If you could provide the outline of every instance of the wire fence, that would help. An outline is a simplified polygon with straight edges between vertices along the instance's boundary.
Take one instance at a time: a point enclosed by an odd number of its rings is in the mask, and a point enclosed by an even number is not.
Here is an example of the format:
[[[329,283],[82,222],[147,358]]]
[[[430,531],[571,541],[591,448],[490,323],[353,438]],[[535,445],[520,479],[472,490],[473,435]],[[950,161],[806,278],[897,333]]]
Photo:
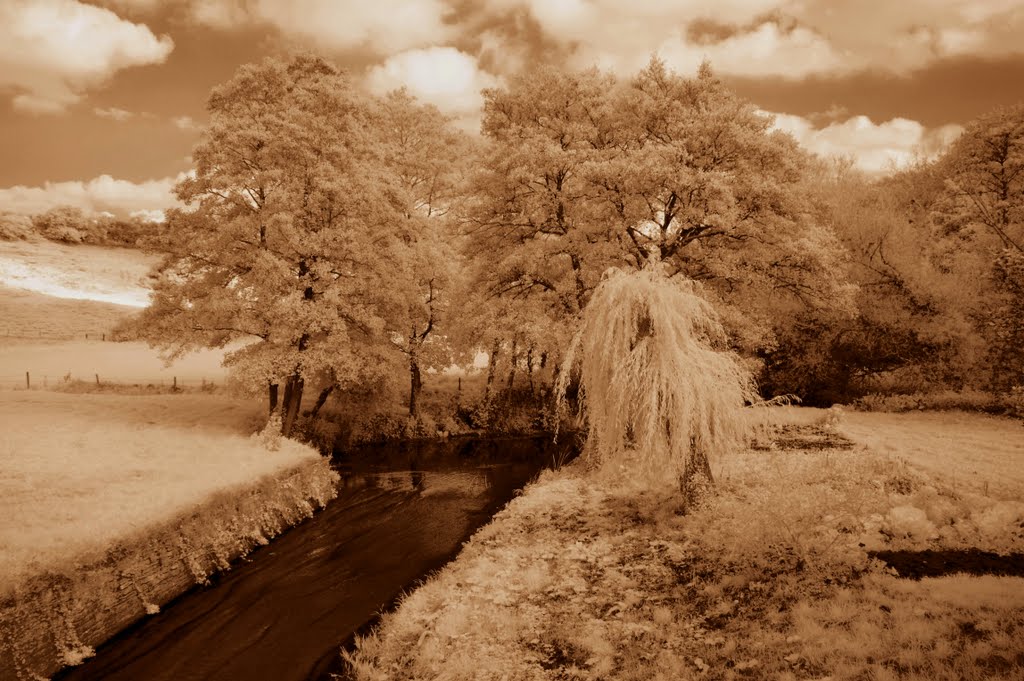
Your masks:
[[[223,385],[223,380],[218,381],[207,377],[182,376],[172,375],[153,377],[121,376],[117,375],[105,377],[97,373],[91,374],[73,374],[53,375],[29,371],[16,374],[0,374],[0,389],[31,390],[73,390],[77,388],[105,388],[130,387],[154,389],[188,390],[212,390]]]
[[[121,339],[111,331],[96,331],[72,333],[53,333],[41,331],[0,327],[0,336],[11,339],[30,340],[38,339],[47,340],[80,340],[117,341]]]

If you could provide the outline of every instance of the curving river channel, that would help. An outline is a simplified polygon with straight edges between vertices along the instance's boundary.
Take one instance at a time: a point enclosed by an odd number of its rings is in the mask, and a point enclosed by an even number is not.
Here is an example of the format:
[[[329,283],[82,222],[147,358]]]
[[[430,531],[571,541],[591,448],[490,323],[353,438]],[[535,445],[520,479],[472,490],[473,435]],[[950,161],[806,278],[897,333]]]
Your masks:
[[[97,649],[96,656],[54,678],[64,680],[103,679],[109,681],[189,681],[326,680],[339,670],[339,647],[418,580],[453,558],[463,543],[541,469],[567,450],[567,444],[552,445],[549,438],[403,443],[334,459],[341,477],[338,497],[318,514],[257,551],[207,587],[193,589]]]

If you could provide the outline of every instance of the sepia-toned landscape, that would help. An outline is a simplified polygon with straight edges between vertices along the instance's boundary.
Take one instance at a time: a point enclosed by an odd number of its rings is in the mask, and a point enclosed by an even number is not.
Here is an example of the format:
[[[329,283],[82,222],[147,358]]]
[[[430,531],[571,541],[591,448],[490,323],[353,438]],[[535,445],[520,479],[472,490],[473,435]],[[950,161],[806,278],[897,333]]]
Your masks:
[[[1006,680],[1024,679],[1024,45],[1024,4],[1017,0],[914,0],[902,4],[731,0],[725,3],[573,1],[10,0],[0,4],[0,291],[0,680],[567,680]]]

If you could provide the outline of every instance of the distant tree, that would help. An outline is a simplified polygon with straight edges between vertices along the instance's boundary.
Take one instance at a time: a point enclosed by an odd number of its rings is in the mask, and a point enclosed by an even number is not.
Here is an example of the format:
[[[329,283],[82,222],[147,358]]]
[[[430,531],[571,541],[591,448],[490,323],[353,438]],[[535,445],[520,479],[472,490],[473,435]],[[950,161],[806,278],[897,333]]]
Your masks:
[[[31,217],[24,215],[7,211],[0,211],[0,240],[6,241],[23,240],[27,240],[32,238],[34,234],[33,223]]]
[[[38,233],[45,238],[54,241],[70,243],[81,243],[89,240],[91,219],[82,209],[71,206],[59,206],[32,217],[32,223]]]
[[[241,67],[230,81],[212,90],[208,106],[212,118],[193,154],[196,175],[177,184],[177,197],[191,208],[168,212],[167,255],[152,303],[136,324],[142,335],[174,356],[201,347],[221,347],[234,342],[248,343],[227,353],[227,361],[243,379],[268,391],[270,409],[281,408],[283,434],[291,433],[307,383],[320,380],[342,388],[385,382],[395,369],[388,321],[404,301],[397,299],[391,273],[400,266],[402,245],[413,238],[401,186],[385,161],[380,136],[381,113],[340,71],[318,57],[300,56],[287,62],[271,59]]]

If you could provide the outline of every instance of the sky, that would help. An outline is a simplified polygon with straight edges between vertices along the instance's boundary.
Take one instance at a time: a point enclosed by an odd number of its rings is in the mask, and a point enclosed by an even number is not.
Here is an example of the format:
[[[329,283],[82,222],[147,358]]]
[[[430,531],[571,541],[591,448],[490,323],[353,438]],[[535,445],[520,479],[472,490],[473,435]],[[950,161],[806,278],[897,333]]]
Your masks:
[[[401,85],[455,117],[466,130],[478,130],[481,87],[501,87],[510,76],[546,62],[579,69],[595,66],[629,78],[656,53],[675,71],[691,75],[705,59],[719,76],[815,154],[852,156],[858,167],[878,175],[920,157],[940,153],[970,120],[998,106],[1024,102],[1024,0],[371,0],[0,0],[0,209],[33,214],[61,204],[124,215],[155,216],[174,203],[172,187],[190,168],[190,154],[206,121],[205,105],[211,87],[229,79],[240,64],[300,50],[315,50],[345,68],[371,91],[382,93]]]

